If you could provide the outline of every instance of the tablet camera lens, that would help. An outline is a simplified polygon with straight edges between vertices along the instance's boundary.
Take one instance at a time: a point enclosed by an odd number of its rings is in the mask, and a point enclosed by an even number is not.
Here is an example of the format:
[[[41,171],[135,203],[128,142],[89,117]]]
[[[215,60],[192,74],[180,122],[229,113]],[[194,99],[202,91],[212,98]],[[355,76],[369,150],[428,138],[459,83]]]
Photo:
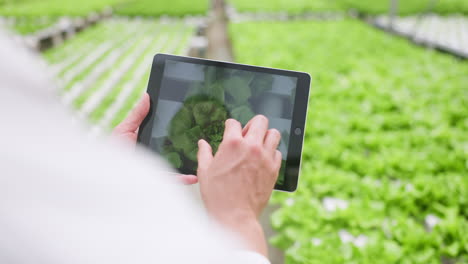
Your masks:
[[[295,135],[299,135],[298,136],[302,134],[302,129],[300,128],[296,128],[294,131]]]

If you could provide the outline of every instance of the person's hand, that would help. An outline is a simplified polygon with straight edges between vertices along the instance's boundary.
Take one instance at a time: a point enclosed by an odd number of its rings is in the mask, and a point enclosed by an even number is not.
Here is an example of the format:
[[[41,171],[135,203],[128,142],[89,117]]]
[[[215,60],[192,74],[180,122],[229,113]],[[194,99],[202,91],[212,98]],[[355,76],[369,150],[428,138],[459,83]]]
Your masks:
[[[247,243],[249,249],[254,250],[266,256],[267,250],[263,232],[258,222],[258,218],[268,202],[278,176],[282,159],[281,152],[277,150],[281,137],[279,132],[274,129],[268,130],[268,119],[263,116],[255,116],[242,130],[241,123],[232,119],[227,120],[223,140],[219,147],[218,151],[214,157],[210,145],[204,140],[199,140],[198,165],[198,175],[201,193],[205,206],[209,213],[224,226],[240,235]]]
[[[136,106],[126,118],[120,124],[116,126],[112,133],[112,137],[121,139],[130,143],[136,144],[138,133],[139,128],[141,124],[147,115],[149,111],[150,107],[150,100],[149,96],[146,92]]]
[[[142,98],[126,119],[116,126],[112,133],[112,137],[128,142],[131,144],[136,145],[139,127],[147,115],[149,111],[150,107],[150,99],[149,94],[145,93]],[[198,182],[198,178],[193,175],[177,175],[178,180],[187,185],[194,184]]]

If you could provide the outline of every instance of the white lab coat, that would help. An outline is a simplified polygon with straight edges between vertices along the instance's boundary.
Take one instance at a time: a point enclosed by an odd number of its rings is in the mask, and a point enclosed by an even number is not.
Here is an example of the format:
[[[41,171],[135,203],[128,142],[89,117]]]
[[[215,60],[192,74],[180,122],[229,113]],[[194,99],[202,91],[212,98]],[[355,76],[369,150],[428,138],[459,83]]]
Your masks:
[[[178,184],[165,172],[170,170],[154,155],[119,144],[108,139],[97,140],[90,138],[82,127],[70,123],[70,115],[49,90],[54,87],[40,65],[39,59],[8,39],[5,34],[0,34],[0,264],[27,263],[42,264],[89,263],[109,264],[130,263],[204,263],[269,263],[264,257],[252,252],[243,251],[242,244],[207,217],[206,213],[187,191],[186,187]]]

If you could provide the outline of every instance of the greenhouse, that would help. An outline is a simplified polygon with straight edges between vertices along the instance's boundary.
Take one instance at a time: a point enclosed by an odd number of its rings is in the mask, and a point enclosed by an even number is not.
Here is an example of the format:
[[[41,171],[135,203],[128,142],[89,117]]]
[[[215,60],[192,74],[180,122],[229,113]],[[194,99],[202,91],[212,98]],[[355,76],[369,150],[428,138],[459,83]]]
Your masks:
[[[126,118],[146,91],[154,54],[161,53],[195,57],[305,72],[312,77],[298,189],[293,193],[274,191],[261,221],[267,237],[271,263],[308,264],[321,263],[413,263],[468,264],[468,0],[458,0],[171,0],[0,0],[0,30],[6,30],[17,43],[40,55],[58,85],[57,96],[65,106],[73,110],[75,121],[87,123],[89,137],[105,137]]]

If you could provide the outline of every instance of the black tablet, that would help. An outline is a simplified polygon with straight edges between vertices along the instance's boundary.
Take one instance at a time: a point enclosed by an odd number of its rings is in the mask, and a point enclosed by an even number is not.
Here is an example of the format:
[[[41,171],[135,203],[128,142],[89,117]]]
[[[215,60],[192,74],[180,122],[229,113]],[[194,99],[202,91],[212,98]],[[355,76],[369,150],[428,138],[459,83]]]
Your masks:
[[[270,128],[276,128],[282,135],[279,149],[283,155],[283,163],[275,189],[286,191],[294,191],[297,187],[309,94],[310,76],[306,73],[244,65],[217,61],[161,54],[157,54],[154,58],[148,87],[151,103],[150,112],[140,127],[138,141],[166,158],[171,165],[182,173],[196,175],[197,163],[198,140],[203,138],[209,142],[215,153],[222,139],[224,128],[224,121],[229,118],[234,118],[244,125],[257,114],[262,114],[269,119]]]

